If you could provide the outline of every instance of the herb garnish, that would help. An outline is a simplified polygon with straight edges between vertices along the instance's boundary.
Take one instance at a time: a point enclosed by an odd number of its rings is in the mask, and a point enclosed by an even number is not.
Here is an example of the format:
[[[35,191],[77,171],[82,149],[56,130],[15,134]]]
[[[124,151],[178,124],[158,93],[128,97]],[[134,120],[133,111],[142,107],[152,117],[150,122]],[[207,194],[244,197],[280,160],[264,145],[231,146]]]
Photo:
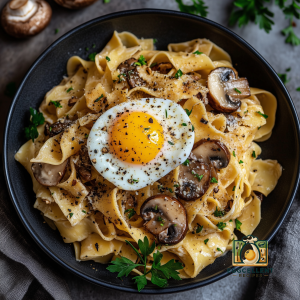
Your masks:
[[[158,42],[159,41],[155,38],[154,37],[153,42],[154,44]]]
[[[136,213],[136,211],[132,208],[130,209],[125,210],[124,214],[125,213],[128,213],[128,219],[131,219]]]
[[[230,219],[229,222],[232,222],[232,219]]]
[[[58,101],[50,100],[51,103],[57,108],[62,108],[62,104],[61,106],[60,101]]]
[[[235,219],[236,229],[238,230],[242,229],[240,228],[242,224],[242,222],[241,222],[237,219]]]
[[[174,145],[174,143],[170,141],[167,142],[171,145]]]
[[[212,177],[211,182],[212,183],[218,183],[218,180],[214,177]]]
[[[172,188],[168,188],[169,192],[172,193],[173,193],[173,192]]]
[[[233,89],[238,93],[241,94],[241,91],[236,88]]]
[[[142,55],[141,54],[138,60],[138,62],[135,62],[135,65],[138,66],[146,65],[147,63],[144,56]]]
[[[188,166],[190,162],[189,159],[186,159],[186,161],[182,163],[184,166]]]
[[[180,124],[183,126],[187,126],[187,124],[185,123]]]
[[[235,185],[232,190],[233,191],[235,191],[236,187]]]
[[[110,59],[108,56],[107,57],[106,55],[106,59],[109,63]]]
[[[176,80],[177,79],[183,75],[183,73],[179,68],[175,75]]]
[[[198,179],[199,183],[201,181],[204,175],[201,175],[197,174],[193,169],[191,172],[194,176],[194,177]]]
[[[25,127],[25,133],[26,139],[30,140],[31,138],[34,143],[34,139],[36,139],[39,135],[37,128],[37,126],[44,124],[45,120],[43,114],[32,108],[30,108],[30,114],[31,116],[30,121],[30,125],[27,127]]]
[[[202,225],[201,227],[201,225],[197,223],[198,226],[196,230],[196,233],[200,233],[202,231],[203,227]]]
[[[224,231],[222,230],[226,227],[226,223],[222,222],[219,222],[217,225],[218,228],[222,231]]]
[[[167,119],[168,116],[167,109],[165,109],[165,113]]]
[[[233,151],[233,156],[236,157],[235,151]]]
[[[204,52],[199,52],[198,50],[194,52],[193,53],[193,54],[198,55],[204,54],[202,53]]]
[[[86,214],[86,211],[84,210],[81,211]]]
[[[242,164],[244,162],[241,160],[240,159],[239,164]]]
[[[155,62],[151,64],[150,67],[151,68],[155,66],[156,64],[157,66],[157,62]]]
[[[190,110],[186,109],[185,110],[188,116],[190,116],[192,112],[193,108],[189,111]]]
[[[125,275],[127,277],[134,268],[139,267],[144,267],[144,274],[133,277],[133,279],[137,285],[138,291],[141,291],[147,284],[146,274],[151,273],[151,282],[156,285],[160,287],[166,287],[168,279],[172,278],[176,280],[182,280],[178,275],[180,273],[176,270],[184,269],[182,263],[176,262],[172,259],[165,264],[161,266],[161,260],[163,256],[159,251],[153,254],[153,263],[151,268],[148,272],[146,268],[147,262],[147,256],[153,252],[155,248],[155,243],[154,241],[150,247],[148,238],[145,235],[144,241],[140,240],[138,241],[138,245],[140,252],[128,241],[126,240],[127,245],[131,246],[137,255],[139,259],[138,265],[133,262],[125,257],[117,257],[115,261],[112,261],[107,269],[111,272],[116,272],[118,273],[117,277],[121,278]]]
[[[285,73],[277,73],[277,74],[284,84],[286,84],[292,79],[288,79],[287,77],[287,74]]]
[[[300,87],[299,86],[296,90],[296,91],[300,91]]]
[[[195,129],[193,125],[192,126],[192,132],[194,132],[194,128]]]
[[[203,243],[208,244],[206,243],[210,240],[208,239],[207,239],[203,241],[205,242]]]
[[[55,34],[56,34],[60,31],[59,30],[57,27],[55,30]]]
[[[216,209],[213,214],[214,214],[215,217],[221,217],[225,215],[225,211],[218,210],[218,207],[216,207]]]
[[[252,153],[252,157],[255,158],[256,158],[256,154],[254,150]]]
[[[261,113],[263,112],[257,111],[256,113],[260,114],[262,116],[266,119],[268,118],[268,115]]]
[[[219,248],[217,248],[217,250],[223,253],[225,253]]]
[[[117,76],[119,79],[118,83],[122,82],[120,81],[126,81],[124,80],[126,79],[122,78],[127,76],[126,75],[125,73],[122,73]],[[123,77],[121,78],[122,75]]]
[[[90,59],[88,60],[95,62],[95,58],[97,54],[98,53],[94,52],[90,54],[89,54],[88,58]]]
[[[74,90],[73,87],[69,87],[71,88],[68,88],[66,92],[68,93],[72,90]]]
[[[71,217],[75,214],[73,213],[69,213],[70,218],[73,218]]]
[[[207,9],[208,9],[203,0],[192,0],[193,5],[185,5],[182,0],[176,0],[176,1],[178,4],[179,10],[182,12],[199,15],[203,17],[206,17],[208,13]]]
[[[94,101],[95,103],[101,100],[104,96],[102,93],[100,97],[99,97]]]

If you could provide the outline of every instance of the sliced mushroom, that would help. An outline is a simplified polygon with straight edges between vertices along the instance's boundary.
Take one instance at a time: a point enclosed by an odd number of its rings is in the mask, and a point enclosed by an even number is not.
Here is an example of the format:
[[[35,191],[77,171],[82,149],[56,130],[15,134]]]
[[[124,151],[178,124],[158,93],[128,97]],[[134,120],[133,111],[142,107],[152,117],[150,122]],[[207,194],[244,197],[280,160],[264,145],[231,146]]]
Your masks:
[[[78,9],[86,7],[94,3],[99,0],[55,0],[55,2],[64,7],[70,9]]]
[[[3,8],[1,16],[1,22],[4,29],[8,34],[17,38],[23,38],[36,35],[45,28],[46,28],[49,23],[51,19],[52,14],[52,10],[50,6],[46,1],[42,0],[12,0]]]
[[[260,192],[256,191],[254,191],[254,192],[259,200],[262,202],[263,200],[264,195]]]
[[[173,67],[173,65],[171,63],[167,62],[161,62],[163,63],[156,64],[150,68],[152,69],[150,70],[158,72],[162,74],[168,74],[171,70]]]
[[[72,107],[73,106],[77,103],[78,99],[77,97],[73,96],[68,100],[68,106]]]
[[[63,164],[57,165],[53,165],[45,163],[32,163],[31,168],[34,176],[39,183],[45,186],[55,186],[61,181],[65,174],[69,162],[69,158],[62,163]]]
[[[125,77],[130,88],[133,88],[137,86],[142,86],[146,85],[146,83],[140,76],[137,70],[137,66],[134,64],[139,61],[138,60],[134,58],[131,58],[123,62],[119,65],[117,69],[119,70],[121,76]]]
[[[176,190],[176,195],[182,199],[188,201],[195,200],[203,196],[210,184],[210,180],[211,174],[209,165],[203,162],[202,159],[198,159],[195,157],[189,157],[189,163],[187,163],[180,165],[178,182],[179,186]]]
[[[73,121],[66,119],[62,120],[61,120],[53,124],[48,124],[48,122],[45,126],[44,133],[46,136],[52,137],[62,132],[73,123]]]
[[[213,168],[219,169],[226,168],[230,162],[230,158],[231,156],[229,151],[225,144],[218,140],[204,139],[201,140],[194,144],[192,152],[193,156],[194,155],[198,158],[202,158],[204,162],[208,164],[212,164]]]
[[[157,237],[158,241],[163,244],[176,244],[180,242],[185,236],[188,229],[187,218],[186,210],[185,209],[181,202],[174,198],[163,194],[159,194],[151,197],[146,200],[141,207],[141,215],[144,221],[145,221],[144,225],[147,230]]]
[[[79,152],[79,159],[76,163],[77,168],[78,172],[84,181],[90,181],[92,176],[91,172],[92,164],[89,157],[88,153],[88,149],[85,145]]]
[[[208,77],[207,84],[209,91],[208,97],[209,99],[209,104],[215,109],[222,112],[231,112],[235,111],[240,107],[241,103],[241,99],[248,97],[251,95],[249,84],[246,78],[237,78],[237,74],[235,72],[232,68],[224,67],[220,67],[211,71]]]

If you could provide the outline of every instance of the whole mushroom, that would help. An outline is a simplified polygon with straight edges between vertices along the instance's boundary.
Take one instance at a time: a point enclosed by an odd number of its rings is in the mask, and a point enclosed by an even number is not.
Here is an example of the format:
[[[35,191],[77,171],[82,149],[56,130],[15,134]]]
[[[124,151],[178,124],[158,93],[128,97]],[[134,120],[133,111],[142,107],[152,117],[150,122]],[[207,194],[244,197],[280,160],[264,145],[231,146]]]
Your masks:
[[[141,207],[141,215],[144,221],[145,221],[144,226],[148,231],[157,237],[158,241],[162,244],[176,244],[180,242],[185,236],[188,229],[187,218],[187,214],[185,209],[183,205],[175,198],[163,194],[159,194],[154,196],[150,197],[145,201]]]
[[[99,0],[55,0],[56,3],[66,8],[71,9],[78,9],[86,7]]]
[[[24,38],[36,35],[37,34],[47,27],[51,19],[52,14],[52,10],[50,6],[46,1],[42,0],[12,0],[6,4],[2,11],[1,18],[1,22],[4,29],[8,34],[17,38]]]
[[[211,71],[208,77],[207,82],[207,86],[209,90],[208,97],[210,106],[214,108],[215,110],[228,113],[236,111],[241,105],[241,100],[251,95],[249,84],[246,78],[238,78],[236,71],[234,69],[227,67],[220,67]]]

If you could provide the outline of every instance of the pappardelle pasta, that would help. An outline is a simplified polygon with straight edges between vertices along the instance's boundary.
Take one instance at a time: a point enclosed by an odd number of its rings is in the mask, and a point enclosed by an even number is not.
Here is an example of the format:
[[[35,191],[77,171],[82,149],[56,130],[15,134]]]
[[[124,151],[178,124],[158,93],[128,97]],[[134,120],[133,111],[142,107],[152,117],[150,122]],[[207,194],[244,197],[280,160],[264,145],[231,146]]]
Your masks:
[[[269,91],[249,87],[247,79],[239,77],[228,53],[207,39],[199,39],[177,44],[169,44],[168,51],[155,50],[153,39],[140,39],[128,32],[114,32],[112,38],[100,53],[95,54],[95,61],[86,61],[77,56],[71,57],[67,64],[67,75],[60,84],[47,93],[39,109],[47,123],[37,126],[38,136],[24,144],[15,155],[15,159],[23,165],[31,176],[36,197],[34,207],[40,211],[49,225],[59,230],[64,242],[74,244],[76,260],[81,261],[91,260],[105,264],[123,256],[135,263],[140,259],[136,253],[125,241],[135,245],[146,236],[151,243],[156,242],[156,248],[162,255],[162,264],[174,259],[182,263],[183,267],[179,272],[179,278],[194,278],[204,268],[232,249],[235,228],[245,235],[251,234],[260,222],[262,197],[270,195],[283,171],[277,160],[260,160],[261,148],[256,142],[265,141],[271,136],[275,121],[277,100]],[[151,269],[153,262],[153,253],[147,257],[147,270]],[[136,274],[142,274],[138,266],[131,271]],[[151,280],[151,272],[145,276]]]

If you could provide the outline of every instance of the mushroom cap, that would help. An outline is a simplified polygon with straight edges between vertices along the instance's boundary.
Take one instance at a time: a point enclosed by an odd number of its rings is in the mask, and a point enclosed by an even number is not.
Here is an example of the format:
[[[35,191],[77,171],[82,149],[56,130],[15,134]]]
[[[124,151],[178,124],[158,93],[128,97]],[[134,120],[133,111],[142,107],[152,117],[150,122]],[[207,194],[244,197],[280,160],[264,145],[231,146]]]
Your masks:
[[[159,194],[154,196],[150,197],[145,201],[141,207],[141,215],[144,221],[145,221],[144,225],[147,230],[157,237],[159,242],[162,244],[176,244],[180,242],[185,236],[188,229],[187,216],[186,210],[180,201],[173,197],[163,194]]]
[[[86,7],[99,0],[55,0],[56,3],[66,8],[71,9],[78,9]]]
[[[226,145],[220,141],[219,140],[203,139],[194,144],[192,152],[193,156],[194,155],[198,158],[202,158],[204,162],[208,164],[212,164],[213,168],[219,169],[226,168],[228,165],[230,161],[231,156],[229,151]]]
[[[64,176],[67,169],[67,166],[69,162],[69,158],[62,163],[63,164],[57,165],[53,165],[45,163],[32,163],[31,168],[34,176],[39,183],[45,186],[55,186],[61,181]]]
[[[209,91],[208,95],[209,103],[214,109],[223,112],[228,112],[228,113],[236,111],[240,107],[241,103],[241,99],[248,97],[251,95],[249,84],[246,78],[238,78],[236,71],[232,68],[226,67],[220,67],[211,71],[209,75],[208,74],[207,85]]]
[[[168,74],[171,70],[173,67],[173,65],[171,63],[167,62],[162,62],[157,64],[152,67],[151,68],[152,71],[156,71],[162,74]]]
[[[7,5],[3,8],[1,16],[1,22],[4,29],[8,34],[17,38],[24,38],[35,35],[42,31],[49,23],[51,19],[52,14],[52,10],[50,6],[46,1],[42,0],[14,0],[7,3]]]
[[[178,180],[179,186],[176,190],[176,195],[180,198],[189,201],[195,200],[203,196],[207,190],[210,184],[211,173],[209,165],[205,163],[200,160],[189,158],[189,164],[185,165],[185,164],[180,165],[179,172],[179,176]]]

